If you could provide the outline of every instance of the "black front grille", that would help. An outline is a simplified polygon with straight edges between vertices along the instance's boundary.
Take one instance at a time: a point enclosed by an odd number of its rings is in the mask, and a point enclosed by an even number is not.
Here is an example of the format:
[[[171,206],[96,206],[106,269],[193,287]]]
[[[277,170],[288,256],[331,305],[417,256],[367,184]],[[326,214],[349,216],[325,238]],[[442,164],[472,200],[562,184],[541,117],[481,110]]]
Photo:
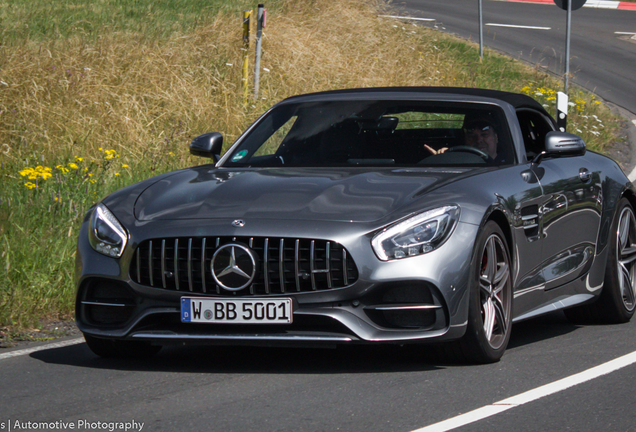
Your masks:
[[[211,271],[211,260],[218,247],[231,243],[241,244],[253,250],[259,258],[256,275],[253,283],[248,287],[240,291],[235,295],[260,295],[318,291],[341,288],[352,284],[358,279],[358,272],[355,264],[343,246],[332,241],[306,239],[243,237],[197,237],[193,238],[171,238],[147,240],[141,243],[135,252],[134,258],[130,268],[130,276],[132,280],[141,285],[172,290],[197,293],[218,294],[225,292],[214,281]]]

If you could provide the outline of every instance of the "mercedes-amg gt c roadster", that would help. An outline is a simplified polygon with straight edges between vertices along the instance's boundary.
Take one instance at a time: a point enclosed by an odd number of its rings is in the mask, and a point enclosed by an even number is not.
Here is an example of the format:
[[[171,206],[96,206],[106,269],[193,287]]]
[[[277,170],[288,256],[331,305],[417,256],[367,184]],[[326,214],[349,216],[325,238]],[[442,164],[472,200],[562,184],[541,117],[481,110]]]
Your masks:
[[[508,343],[513,323],[560,309],[571,319],[616,322],[628,322],[635,311],[636,191],[614,160],[588,150],[580,137],[558,130],[555,121],[538,102],[528,96],[491,90],[450,88],[379,88],[322,92],[292,97],[273,106],[224,151],[221,133],[206,133],[192,140],[190,153],[211,159],[211,163],[163,174],[117,191],[96,204],[86,216],[80,234],[76,261],[77,323],[91,349],[100,356],[136,356],[156,353],[162,345],[191,343],[235,345],[334,346],[341,344],[380,344],[441,343],[466,361],[480,363],[499,361]]]

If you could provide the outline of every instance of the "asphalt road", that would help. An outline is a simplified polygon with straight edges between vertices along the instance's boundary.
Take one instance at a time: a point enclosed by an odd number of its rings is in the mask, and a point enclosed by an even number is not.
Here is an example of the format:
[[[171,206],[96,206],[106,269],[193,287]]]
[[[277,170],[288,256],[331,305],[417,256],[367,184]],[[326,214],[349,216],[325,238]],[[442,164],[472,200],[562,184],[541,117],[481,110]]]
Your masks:
[[[170,347],[153,359],[129,361],[101,359],[93,355],[83,343],[0,359],[0,428],[37,422],[74,424],[77,430],[109,430],[99,425],[137,422],[146,431],[360,431],[413,431],[578,373],[636,350],[636,322],[613,326],[575,326],[567,322],[559,312],[549,316],[515,325],[509,349],[499,363],[485,366],[465,366],[438,359],[421,347],[351,347],[335,350],[297,349]],[[631,431],[635,431],[633,382],[636,366],[630,365],[617,371],[456,429],[460,431]],[[52,427],[37,430],[59,430]]]
[[[636,40],[630,38],[636,34],[636,11],[591,8],[585,7],[572,12],[571,53],[570,71],[573,75],[570,84],[575,83],[595,93],[604,99],[631,112],[636,117]],[[562,77],[565,69],[566,13],[553,4],[544,4],[483,0],[484,46],[509,54],[513,57],[539,65]],[[473,41],[479,42],[478,2],[474,0],[395,0],[390,3],[402,15],[433,19],[428,25]]]

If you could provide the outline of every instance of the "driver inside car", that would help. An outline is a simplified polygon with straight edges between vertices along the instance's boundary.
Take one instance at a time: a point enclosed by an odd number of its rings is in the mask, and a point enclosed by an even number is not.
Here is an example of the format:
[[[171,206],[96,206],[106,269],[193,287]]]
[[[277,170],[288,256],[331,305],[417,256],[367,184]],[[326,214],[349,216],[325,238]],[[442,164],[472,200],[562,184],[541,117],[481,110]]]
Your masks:
[[[476,148],[489,155],[492,160],[498,161],[497,157],[498,136],[492,124],[486,120],[476,120],[467,124],[464,129],[465,143],[468,146]]]
[[[503,154],[499,154],[498,150],[499,140],[498,135],[493,124],[489,121],[484,119],[477,119],[467,123],[463,129],[464,135],[464,145],[469,147],[476,148],[488,156],[488,161],[491,162],[501,163],[505,162],[505,158]],[[438,150],[436,150],[425,144],[424,146],[433,154],[441,154],[447,151],[449,147],[444,147]]]

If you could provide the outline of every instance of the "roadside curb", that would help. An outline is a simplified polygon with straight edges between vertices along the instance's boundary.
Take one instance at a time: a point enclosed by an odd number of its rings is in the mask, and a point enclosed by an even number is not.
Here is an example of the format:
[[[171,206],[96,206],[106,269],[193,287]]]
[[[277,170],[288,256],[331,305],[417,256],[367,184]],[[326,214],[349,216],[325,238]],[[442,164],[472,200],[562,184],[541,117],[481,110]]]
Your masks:
[[[610,9],[636,10],[636,3],[608,0],[588,0],[583,7]],[[535,3],[554,4],[554,0],[506,0],[504,1],[520,2],[531,3]]]

